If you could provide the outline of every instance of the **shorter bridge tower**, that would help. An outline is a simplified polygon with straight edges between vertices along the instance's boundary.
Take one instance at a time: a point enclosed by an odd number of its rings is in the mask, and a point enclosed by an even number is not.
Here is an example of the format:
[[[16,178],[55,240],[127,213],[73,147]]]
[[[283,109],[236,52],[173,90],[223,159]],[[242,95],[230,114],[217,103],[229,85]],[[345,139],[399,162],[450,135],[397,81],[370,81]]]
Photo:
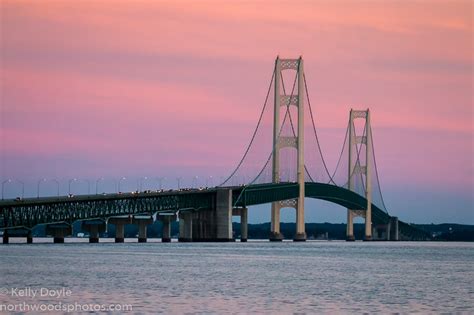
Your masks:
[[[304,82],[303,60],[302,57],[295,59],[281,59],[277,57],[275,64],[274,89],[274,114],[273,137],[272,183],[280,183],[280,149],[287,147],[294,147],[297,151],[297,181],[299,185],[299,197],[291,200],[286,200],[272,203],[271,212],[271,230],[270,241],[280,241],[283,237],[280,231],[280,212],[282,208],[287,207],[295,208],[296,212],[296,234],[293,241],[306,241],[304,214],[304,202],[305,192],[304,169]],[[297,135],[293,136],[283,136],[280,134],[281,130],[280,119],[280,111],[283,106],[286,111],[288,106],[296,106],[298,114],[297,121]],[[297,95],[290,95],[282,94],[281,83],[282,78],[281,71],[288,70],[296,70],[297,80]]]
[[[349,149],[348,151],[349,155],[348,164],[349,162],[348,173],[348,189],[355,192],[355,181],[358,176],[362,178],[363,187],[367,201],[366,209],[347,209],[347,227],[346,236],[348,241],[354,241],[353,220],[356,217],[365,217],[365,233],[364,240],[372,240],[372,202],[371,163],[373,148],[372,143],[370,119],[370,113],[369,109],[365,110],[355,110],[351,109],[349,123]],[[358,136],[355,134],[354,119],[365,119],[364,135]],[[360,157],[365,152],[365,158]]]

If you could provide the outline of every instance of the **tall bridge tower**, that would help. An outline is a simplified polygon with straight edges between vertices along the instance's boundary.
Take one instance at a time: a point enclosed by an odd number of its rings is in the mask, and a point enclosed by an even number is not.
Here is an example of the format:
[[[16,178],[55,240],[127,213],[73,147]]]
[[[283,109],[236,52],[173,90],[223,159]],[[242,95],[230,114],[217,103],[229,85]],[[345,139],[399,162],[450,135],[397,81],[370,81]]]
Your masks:
[[[280,183],[280,149],[287,147],[294,147],[297,151],[297,181],[299,185],[299,197],[295,199],[273,202],[271,208],[271,230],[270,241],[280,241],[284,238],[280,232],[280,210],[285,207],[290,207],[296,209],[296,234],[293,241],[306,241],[304,214],[304,201],[305,191],[304,168],[304,80],[303,60],[302,57],[295,59],[281,59],[277,57],[275,64],[274,89],[274,114],[273,137],[272,183]],[[281,136],[280,111],[283,106],[286,110],[288,106],[296,106],[298,115],[297,120],[297,135],[293,136]],[[281,90],[282,74],[283,70],[296,70],[297,80],[297,95],[288,95]]]
[[[347,240],[351,241],[355,240],[353,230],[353,219],[356,217],[365,217],[365,240],[372,240],[372,204],[371,161],[373,149],[372,143],[370,117],[370,113],[369,109],[365,110],[355,110],[351,109],[349,123],[349,154],[348,161],[349,165],[348,170],[348,189],[354,191],[356,187],[355,182],[359,177],[366,195],[367,205],[365,211],[362,209],[347,209]],[[362,136],[357,136],[355,132],[355,125],[353,121],[357,119],[365,119],[364,132]],[[360,155],[365,152],[365,157]],[[360,165],[364,163],[366,165]]]

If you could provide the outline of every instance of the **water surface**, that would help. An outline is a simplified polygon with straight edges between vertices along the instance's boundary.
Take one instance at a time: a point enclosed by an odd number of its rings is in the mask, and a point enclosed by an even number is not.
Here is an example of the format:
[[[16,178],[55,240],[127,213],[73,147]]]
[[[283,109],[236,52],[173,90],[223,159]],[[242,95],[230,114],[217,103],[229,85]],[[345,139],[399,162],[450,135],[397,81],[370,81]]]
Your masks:
[[[33,303],[131,304],[134,313],[163,313],[168,314],[191,313],[323,313],[452,312],[474,313],[474,244],[465,243],[397,242],[327,242],[309,241],[305,243],[256,241],[245,243],[161,243],[154,241],[141,245],[132,240],[122,244],[107,243],[89,244],[82,239],[66,239],[67,244],[12,244],[0,247],[0,304]],[[16,288],[45,289],[70,289],[70,296],[37,296],[17,297],[11,290]],[[50,242],[49,238],[34,241]]]

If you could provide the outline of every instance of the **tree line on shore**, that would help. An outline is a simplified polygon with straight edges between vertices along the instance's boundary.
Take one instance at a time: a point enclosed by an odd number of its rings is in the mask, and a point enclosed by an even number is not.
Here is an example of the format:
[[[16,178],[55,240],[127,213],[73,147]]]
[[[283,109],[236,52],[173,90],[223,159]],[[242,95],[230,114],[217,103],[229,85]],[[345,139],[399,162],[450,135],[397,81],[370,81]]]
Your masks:
[[[414,226],[429,233],[435,241],[474,241],[474,225],[450,224],[415,224]],[[306,227],[307,239],[345,240],[346,236],[346,223],[306,223]],[[248,224],[248,239],[268,239],[270,231],[270,222],[257,224]],[[159,221],[147,227],[147,237],[152,238],[159,238],[162,234],[162,225]],[[295,223],[281,223],[280,228],[281,232],[286,239],[292,239],[295,233]],[[138,233],[138,227],[135,225],[125,225],[125,237],[130,238],[136,237]],[[363,239],[365,227],[363,223],[356,223],[354,226],[354,234],[356,239]],[[81,226],[80,222],[76,222],[73,226],[74,236],[81,235],[87,236],[87,232],[81,230]],[[115,233],[115,226],[110,223],[107,227],[107,232],[101,234],[100,237],[114,237]],[[33,231],[33,235],[37,237],[45,236],[45,226],[38,226]],[[171,233],[174,238],[178,236],[179,230],[179,222],[173,222],[171,228]],[[233,222],[234,238],[240,238],[240,223]]]

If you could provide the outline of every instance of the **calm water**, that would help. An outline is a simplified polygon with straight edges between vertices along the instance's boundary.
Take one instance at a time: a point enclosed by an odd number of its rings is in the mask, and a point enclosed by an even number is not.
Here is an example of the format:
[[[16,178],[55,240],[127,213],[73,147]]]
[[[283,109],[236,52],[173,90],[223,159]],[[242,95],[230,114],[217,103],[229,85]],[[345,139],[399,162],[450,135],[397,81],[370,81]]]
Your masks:
[[[68,238],[69,244],[11,244],[0,248],[0,305],[24,303],[37,304],[131,304],[135,313],[332,313],[445,312],[474,313],[474,243],[438,243],[394,242],[352,243],[340,242],[272,243],[265,241],[253,241],[246,243],[179,243],[163,244],[155,242],[144,244],[131,243],[119,244],[108,243],[86,244]],[[62,289],[71,291],[58,297],[44,290]],[[27,296],[18,296],[17,288],[30,289],[24,291]],[[39,290],[34,298],[32,290]]]

